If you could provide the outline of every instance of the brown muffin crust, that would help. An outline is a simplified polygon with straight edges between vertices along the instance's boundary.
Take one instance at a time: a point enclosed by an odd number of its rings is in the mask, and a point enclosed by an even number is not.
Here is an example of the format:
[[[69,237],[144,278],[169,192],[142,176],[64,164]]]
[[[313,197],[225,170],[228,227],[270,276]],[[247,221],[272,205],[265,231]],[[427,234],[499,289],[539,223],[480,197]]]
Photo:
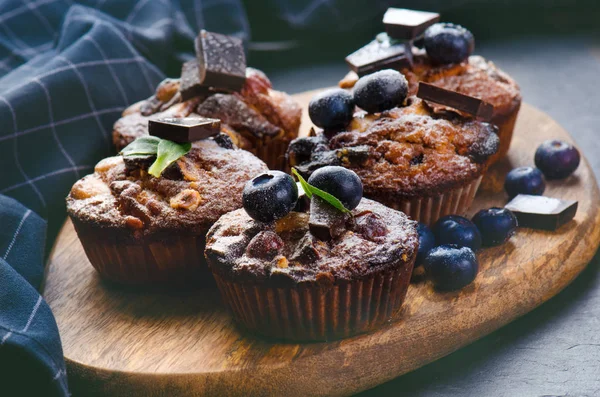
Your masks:
[[[127,241],[163,239],[174,233],[204,234],[213,223],[223,214],[241,207],[241,194],[246,181],[267,169],[266,165],[252,154],[243,150],[222,148],[212,139],[194,142],[190,152],[170,167],[158,179],[145,172],[151,160],[144,165],[127,164],[121,156],[112,157],[102,160],[96,165],[94,174],[88,175],[74,184],[67,199],[67,212],[78,226],[78,232],[91,232],[101,239],[103,233],[111,235],[118,232]]]
[[[271,140],[278,139],[288,142],[297,136],[301,119],[301,108],[288,94],[273,89],[270,81],[264,73],[256,69],[246,68],[246,82],[239,93],[219,93],[215,92],[181,102],[178,94],[173,93],[173,89],[179,87],[178,79],[168,79],[160,84],[154,96],[131,106],[123,112],[123,117],[116,122],[113,129],[113,141],[117,149],[120,150],[137,138],[148,134],[148,120],[166,117],[187,117],[200,116],[222,119],[222,132],[229,135],[236,146],[243,149],[256,152],[259,140],[267,137]]]
[[[412,221],[404,214],[367,199],[363,199],[357,208],[352,211],[353,217],[347,223],[347,228],[339,237],[327,242],[319,240],[309,231],[309,214],[301,212],[292,212],[272,225],[262,224],[254,220],[242,209],[223,215],[208,232],[205,254],[213,271],[226,279],[253,284],[259,283],[271,286],[292,286],[301,283],[315,283],[325,288],[333,284],[364,278],[374,273],[389,270],[412,262],[418,250],[418,234],[416,230],[416,222]],[[258,247],[277,249],[274,256],[256,254],[255,241],[266,236],[268,243],[277,240],[277,244],[267,244],[264,239]]]
[[[365,196],[376,198],[386,195],[400,199],[435,196],[445,191],[470,182],[481,176],[488,166],[488,159],[497,151],[499,143],[495,126],[450,114],[445,115],[434,113],[427,103],[416,97],[409,97],[407,105],[377,114],[356,113],[349,126],[329,139],[322,133],[312,138],[300,138],[292,142],[288,154],[291,164],[307,177],[316,169],[326,165],[342,165],[356,172],[362,180]]]

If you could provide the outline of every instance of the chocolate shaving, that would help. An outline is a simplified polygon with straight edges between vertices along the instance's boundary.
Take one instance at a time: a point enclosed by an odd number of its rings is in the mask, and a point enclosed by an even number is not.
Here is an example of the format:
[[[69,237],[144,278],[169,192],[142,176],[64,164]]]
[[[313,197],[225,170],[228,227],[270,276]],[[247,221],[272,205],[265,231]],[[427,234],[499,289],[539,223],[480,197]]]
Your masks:
[[[419,82],[418,92],[416,96],[424,100],[429,101],[458,110],[458,111],[463,112],[483,121],[489,121],[493,114],[494,109],[493,105],[480,99],[436,86],[425,82]]]

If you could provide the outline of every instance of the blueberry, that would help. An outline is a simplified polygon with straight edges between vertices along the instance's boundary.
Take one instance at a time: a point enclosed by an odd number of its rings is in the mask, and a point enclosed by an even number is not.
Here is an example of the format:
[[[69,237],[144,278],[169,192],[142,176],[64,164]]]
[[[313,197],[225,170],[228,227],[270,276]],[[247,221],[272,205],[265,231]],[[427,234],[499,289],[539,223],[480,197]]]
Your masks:
[[[482,243],[481,234],[475,225],[468,219],[461,216],[453,215],[448,215],[439,219],[434,226],[434,233],[438,244],[452,244],[461,247],[468,247],[475,251],[481,247]]]
[[[243,206],[249,216],[258,221],[263,222],[270,222],[283,217],[289,213],[294,207],[298,198],[298,189],[296,183],[290,175],[279,171],[269,171],[259,175],[246,183],[243,193]]]
[[[354,87],[354,102],[361,108],[370,113],[380,112],[391,109],[402,104],[408,95],[408,83],[404,75],[397,71],[389,69],[385,69],[365,76],[359,79]]]
[[[355,106],[353,96],[348,91],[338,88],[334,88],[322,92],[314,96],[309,103],[309,114],[310,118],[315,125],[324,129],[340,129],[346,127],[352,119]]]
[[[517,218],[510,210],[503,208],[494,208],[486,209],[480,211],[473,217],[472,221],[478,228],[482,236],[483,244],[485,246],[496,246],[505,243],[516,232],[517,226]]]
[[[424,46],[429,57],[434,63],[445,64],[460,63],[469,57],[474,50],[474,38],[471,32],[461,26],[448,23],[437,23],[428,28],[425,32],[424,37]]]
[[[519,194],[538,195],[542,195],[545,189],[545,183],[542,172],[538,169],[533,167],[519,167],[512,170],[507,174],[504,185],[505,190],[511,199]]]
[[[567,177],[573,173],[578,167],[580,162],[580,153],[574,146],[566,142],[559,140],[548,140],[541,144],[536,151],[535,156],[535,164],[542,172],[547,179],[562,179]]]
[[[334,196],[341,201],[347,209],[351,210],[357,207],[361,200],[363,195],[363,186],[361,180],[355,172],[340,166],[327,166],[318,169],[312,173],[307,182],[312,185]]]
[[[435,238],[434,234],[428,226],[422,223],[418,223],[417,228],[418,233],[419,237],[419,245],[418,252],[415,265],[418,266],[423,264],[426,257],[430,250],[436,246]]]
[[[431,279],[436,289],[447,291],[459,290],[471,283],[475,278],[478,272],[479,267],[477,259],[473,251],[467,247],[459,247],[455,245],[441,245],[431,250],[425,260],[424,266],[427,277]]]

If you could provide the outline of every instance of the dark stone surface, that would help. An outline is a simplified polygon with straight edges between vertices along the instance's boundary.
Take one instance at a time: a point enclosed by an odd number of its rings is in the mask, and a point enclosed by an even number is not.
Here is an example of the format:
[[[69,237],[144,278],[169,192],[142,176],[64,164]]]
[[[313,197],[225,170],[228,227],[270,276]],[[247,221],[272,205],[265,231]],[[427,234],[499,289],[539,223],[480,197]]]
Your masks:
[[[476,342],[436,362],[361,394],[362,397],[381,396],[550,396],[600,396],[600,254],[595,257],[586,270],[564,291],[537,309],[507,326]],[[483,44],[475,51],[494,61],[520,83],[525,101],[536,106],[550,115],[570,132],[598,175],[600,174],[600,45],[584,38],[555,39],[547,38]],[[334,85],[346,72],[347,68],[341,58],[338,63],[269,72],[276,88],[294,92]]]

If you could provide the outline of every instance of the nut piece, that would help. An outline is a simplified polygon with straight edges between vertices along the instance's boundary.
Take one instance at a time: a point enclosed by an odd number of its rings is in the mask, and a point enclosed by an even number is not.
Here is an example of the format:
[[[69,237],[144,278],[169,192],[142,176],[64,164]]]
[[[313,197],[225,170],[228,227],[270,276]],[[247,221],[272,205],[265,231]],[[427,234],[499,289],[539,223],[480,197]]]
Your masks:
[[[125,219],[125,223],[127,227],[133,230],[138,230],[143,228],[144,224],[142,220],[136,217],[132,216],[126,216]]]
[[[110,194],[110,190],[106,184],[99,179],[91,178],[86,178],[76,182],[73,186],[71,190],[71,197],[77,200],[81,200],[85,199],[102,194]]]
[[[170,206],[175,209],[182,209],[186,210],[193,211],[197,209],[201,201],[201,196],[199,192],[195,190],[189,189],[185,189],[170,200]]]
[[[288,261],[286,257],[282,256],[277,261],[276,266],[279,268],[288,268]]]
[[[179,89],[180,83],[179,79],[175,79],[167,78],[161,82],[158,86],[156,90],[156,94],[155,94],[159,101],[164,102],[164,103],[169,102],[178,91]]]

